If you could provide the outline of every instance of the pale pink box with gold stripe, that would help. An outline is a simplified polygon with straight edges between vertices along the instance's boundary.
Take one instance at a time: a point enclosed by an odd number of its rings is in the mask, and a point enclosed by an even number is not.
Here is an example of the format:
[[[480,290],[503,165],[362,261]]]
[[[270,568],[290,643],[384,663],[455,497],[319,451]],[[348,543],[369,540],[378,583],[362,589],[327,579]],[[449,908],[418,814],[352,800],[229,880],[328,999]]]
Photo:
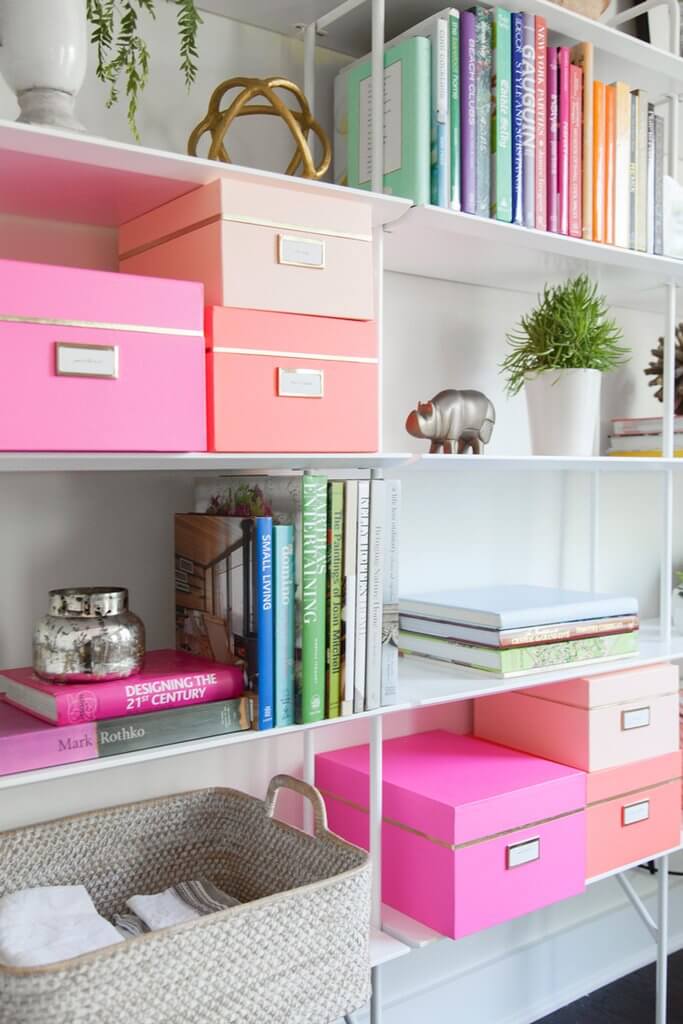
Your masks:
[[[119,233],[120,269],[132,273],[199,281],[204,284],[207,304],[354,319],[372,319],[373,311],[372,219],[369,205],[348,196],[304,188],[294,177],[283,183],[247,182],[237,178],[215,180],[121,226]]]

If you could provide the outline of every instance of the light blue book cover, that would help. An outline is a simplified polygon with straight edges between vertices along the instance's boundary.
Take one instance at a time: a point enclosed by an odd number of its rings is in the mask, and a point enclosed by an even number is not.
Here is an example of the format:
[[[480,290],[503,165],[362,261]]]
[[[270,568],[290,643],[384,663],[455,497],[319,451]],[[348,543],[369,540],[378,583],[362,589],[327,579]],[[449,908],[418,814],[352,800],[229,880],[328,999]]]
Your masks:
[[[475,38],[476,113],[476,214],[486,218],[490,218],[491,198],[491,81],[492,61],[491,38],[491,13],[489,9],[481,6],[472,7],[476,19]]]
[[[513,13],[511,17],[512,35],[512,219],[515,224],[523,225],[523,60],[524,30],[524,16],[520,13]]]
[[[294,526],[290,524],[275,524],[273,531],[274,624],[274,723],[276,727],[294,725],[295,717],[294,675],[295,669],[295,581]]]
[[[384,192],[411,199],[417,204],[429,204],[430,196],[431,46],[429,39],[414,36],[386,49],[384,57],[385,72],[384,87]],[[371,62],[367,60],[349,70],[348,79],[348,185],[370,190],[372,175],[371,114]]]
[[[258,730],[273,728],[274,683],[273,658],[273,634],[274,630],[273,611],[273,536],[272,519],[268,517],[256,517],[256,557],[255,561],[256,575],[256,620],[258,679],[257,685],[258,695]]]

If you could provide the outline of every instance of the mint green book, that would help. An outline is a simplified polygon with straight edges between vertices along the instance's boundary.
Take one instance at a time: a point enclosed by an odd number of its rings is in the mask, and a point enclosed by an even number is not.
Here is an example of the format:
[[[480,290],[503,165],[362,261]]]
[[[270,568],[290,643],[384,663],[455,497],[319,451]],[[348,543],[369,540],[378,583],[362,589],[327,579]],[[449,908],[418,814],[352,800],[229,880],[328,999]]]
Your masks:
[[[497,6],[492,13],[492,67],[491,90],[492,117],[491,140],[491,215],[501,221],[512,222],[512,104],[511,16],[509,11]]]
[[[323,720],[325,715],[326,637],[327,541],[327,481],[325,477],[305,474],[302,479],[301,635],[302,643],[302,662],[297,684],[297,721],[304,724]]]
[[[154,712],[96,722],[98,757],[104,757],[215,736],[250,729],[248,698],[241,697],[233,699]]]
[[[273,572],[275,600],[274,605],[274,682],[275,689],[274,710],[276,727],[294,724],[295,635],[296,631],[295,576],[295,541],[293,524],[275,524],[273,528]]]
[[[460,126],[460,19],[458,11],[453,11],[449,17],[450,41],[450,106],[449,110],[450,124],[450,208],[457,211],[461,210],[461,149]]]
[[[471,9],[475,16],[475,87],[476,101],[475,124],[475,211],[478,216],[489,218],[491,207],[491,71],[492,67],[490,10],[482,6],[476,6]]]
[[[327,554],[328,558],[327,585],[327,667],[326,690],[326,717],[331,718],[339,717],[341,712],[341,656],[342,622],[343,566],[344,487],[343,481],[333,481],[328,484],[328,511]]]
[[[505,677],[577,666],[614,659],[625,658],[638,652],[638,632],[604,636],[515,648],[489,648],[407,631],[400,631],[399,646],[404,653],[416,655],[473,668]]]
[[[423,37],[410,37],[386,49],[384,57],[384,192],[409,199],[418,204],[429,204],[431,191],[431,166],[430,145],[431,123],[431,42]],[[348,75],[348,185],[370,190],[372,175],[371,112],[371,61],[367,60],[352,67]]]

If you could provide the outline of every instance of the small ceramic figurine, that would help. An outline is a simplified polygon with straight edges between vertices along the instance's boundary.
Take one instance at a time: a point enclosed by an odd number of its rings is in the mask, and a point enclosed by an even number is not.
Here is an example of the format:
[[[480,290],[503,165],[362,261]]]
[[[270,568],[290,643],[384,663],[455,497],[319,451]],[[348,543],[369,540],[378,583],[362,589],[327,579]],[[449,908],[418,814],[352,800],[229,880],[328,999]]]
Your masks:
[[[470,450],[475,454],[481,454],[481,446],[489,442],[495,422],[495,410],[493,405],[483,393],[475,390],[449,390],[440,391],[430,402],[418,402],[417,408],[410,413],[406,421],[406,430],[413,436],[431,440],[430,453],[453,454],[457,448],[458,455]]]

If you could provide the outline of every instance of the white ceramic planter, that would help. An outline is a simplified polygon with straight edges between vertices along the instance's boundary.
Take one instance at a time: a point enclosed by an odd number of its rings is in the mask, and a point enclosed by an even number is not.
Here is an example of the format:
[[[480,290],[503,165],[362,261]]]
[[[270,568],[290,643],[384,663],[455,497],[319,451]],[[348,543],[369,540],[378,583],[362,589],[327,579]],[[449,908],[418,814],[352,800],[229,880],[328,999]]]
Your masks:
[[[533,454],[590,457],[594,453],[600,406],[601,372],[593,369],[564,369],[547,371],[528,379],[525,384]]]
[[[17,96],[21,112],[19,121],[84,131],[74,112],[75,98],[83,83],[87,64],[88,37],[85,0],[0,0],[0,71]]]

